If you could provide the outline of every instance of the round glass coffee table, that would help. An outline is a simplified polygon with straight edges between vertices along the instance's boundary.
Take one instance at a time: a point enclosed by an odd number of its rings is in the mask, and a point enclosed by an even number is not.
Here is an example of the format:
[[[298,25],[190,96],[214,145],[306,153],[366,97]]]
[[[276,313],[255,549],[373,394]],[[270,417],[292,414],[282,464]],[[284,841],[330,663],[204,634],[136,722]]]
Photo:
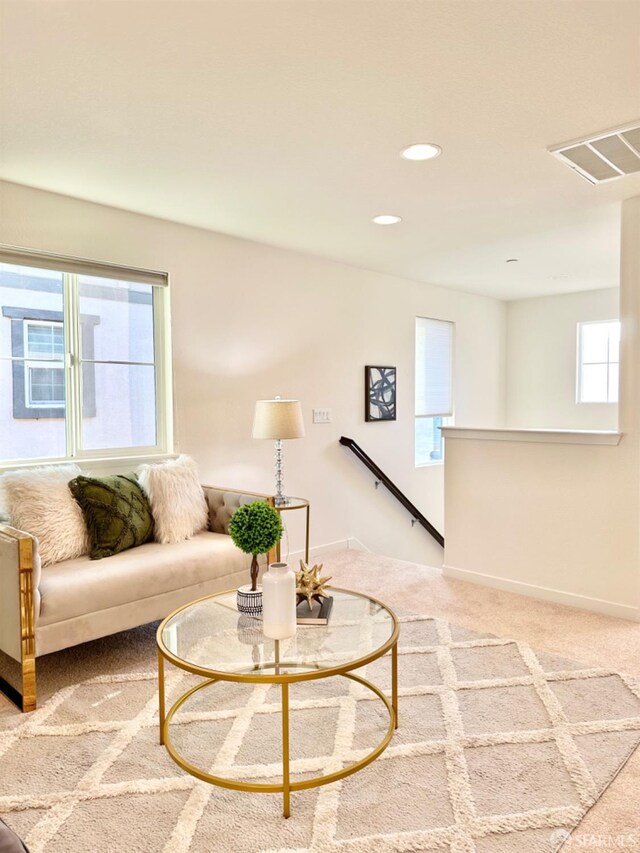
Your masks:
[[[299,626],[294,638],[278,641],[267,639],[262,632],[261,618],[244,616],[236,610],[234,591],[209,596],[183,606],[163,620],[157,631],[159,684],[160,740],[176,763],[191,775],[215,785],[242,791],[283,794],[283,813],[286,818],[290,813],[290,793],[334,782],[358,771],[376,759],[387,747],[398,724],[397,655],[399,627],[395,614],[380,601],[358,593],[327,587],[334,600],[329,622],[326,626]],[[282,782],[272,784],[248,782],[214,775],[184,758],[171,740],[172,719],[193,695],[220,682],[281,685],[282,745]],[[333,677],[345,677],[369,689],[386,707],[389,717],[389,725],[377,746],[364,757],[334,773],[296,781],[290,779],[289,717],[290,713],[289,688],[293,683]],[[179,697],[165,713],[165,661],[187,672],[203,676],[204,679]],[[391,699],[378,687],[353,671],[385,655],[391,649]]]

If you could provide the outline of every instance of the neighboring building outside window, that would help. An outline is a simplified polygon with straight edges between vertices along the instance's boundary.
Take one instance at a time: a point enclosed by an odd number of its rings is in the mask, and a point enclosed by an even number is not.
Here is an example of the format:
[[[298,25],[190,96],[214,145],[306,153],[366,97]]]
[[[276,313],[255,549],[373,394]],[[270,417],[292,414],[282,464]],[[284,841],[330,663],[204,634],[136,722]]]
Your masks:
[[[162,274],[0,248],[0,465],[17,462],[149,455],[171,451],[171,399],[167,276]]]
[[[453,397],[452,382],[454,323],[447,321],[418,317],[416,321],[415,370],[415,463],[416,467],[439,463],[444,460],[444,444],[440,427],[453,424]]]
[[[51,408],[64,409],[65,403],[64,353],[64,331],[62,322],[49,322],[37,320],[23,320],[24,342],[25,405],[26,409]],[[48,359],[52,364],[44,366],[40,361],[30,361],[30,359]]]
[[[65,401],[66,385],[64,372],[65,366],[64,319],[62,311],[43,310],[37,307],[15,306],[0,303],[0,317],[9,318],[11,325],[11,337],[13,418],[27,420],[53,418],[65,419]],[[93,366],[87,366],[85,370],[82,399],[84,417],[95,417],[95,372]],[[82,345],[86,356],[92,356],[94,351],[94,336],[93,327],[100,322],[100,317],[83,314],[80,318]],[[0,265],[0,298],[2,298],[2,282],[8,280]],[[8,327],[4,323],[0,328],[0,347],[3,343],[2,337]],[[22,301],[26,303],[33,300],[26,294]],[[3,302],[11,301],[5,292]],[[40,294],[38,302],[45,297]]]
[[[619,374],[620,320],[580,322],[578,325],[577,403],[618,403]]]

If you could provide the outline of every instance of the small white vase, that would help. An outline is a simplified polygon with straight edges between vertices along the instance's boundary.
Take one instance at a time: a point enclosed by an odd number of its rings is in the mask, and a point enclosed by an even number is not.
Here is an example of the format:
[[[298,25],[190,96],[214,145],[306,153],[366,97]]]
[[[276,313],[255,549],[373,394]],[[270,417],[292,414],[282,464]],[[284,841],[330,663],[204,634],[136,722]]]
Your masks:
[[[280,640],[294,636],[296,632],[296,582],[295,573],[284,563],[272,563],[262,578],[263,604],[263,632],[267,638]]]

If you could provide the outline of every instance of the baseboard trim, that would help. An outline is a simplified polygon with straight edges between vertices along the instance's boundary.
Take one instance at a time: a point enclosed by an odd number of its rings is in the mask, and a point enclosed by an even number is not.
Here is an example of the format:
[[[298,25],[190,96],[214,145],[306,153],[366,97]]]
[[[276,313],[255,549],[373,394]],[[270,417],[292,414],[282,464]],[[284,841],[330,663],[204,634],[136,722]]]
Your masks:
[[[444,565],[442,574],[446,577],[490,587],[580,609],[634,621],[640,621],[640,608],[632,606],[591,597],[504,578],[483,573]]]
[[[309,559],[312,560],[323,555],[350,548],[349,541],[346,539],[309,547]],[[303,548],[289,553],[288,555],[283,554],[283,559],[287,559],[289,563],[297,562],[305,557],[305,552]]]
[[[361,542],[358,538],[354,537],[350,537],[347,541],[348,543],[347,547],[351,550],[357,550],[369,552],[371,550]]]

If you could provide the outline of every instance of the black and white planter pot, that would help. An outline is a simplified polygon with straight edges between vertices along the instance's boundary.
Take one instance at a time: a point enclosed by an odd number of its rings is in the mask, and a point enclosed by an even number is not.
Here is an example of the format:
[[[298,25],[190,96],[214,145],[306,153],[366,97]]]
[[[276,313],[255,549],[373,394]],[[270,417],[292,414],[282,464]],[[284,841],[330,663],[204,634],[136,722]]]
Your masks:
[[[238,611],[244,614],[252,616],[258,616],[262,614],[262,588],[260,587],[254,591],[251,590],[251,585],[243,585],[237,591],[237,607]]]

